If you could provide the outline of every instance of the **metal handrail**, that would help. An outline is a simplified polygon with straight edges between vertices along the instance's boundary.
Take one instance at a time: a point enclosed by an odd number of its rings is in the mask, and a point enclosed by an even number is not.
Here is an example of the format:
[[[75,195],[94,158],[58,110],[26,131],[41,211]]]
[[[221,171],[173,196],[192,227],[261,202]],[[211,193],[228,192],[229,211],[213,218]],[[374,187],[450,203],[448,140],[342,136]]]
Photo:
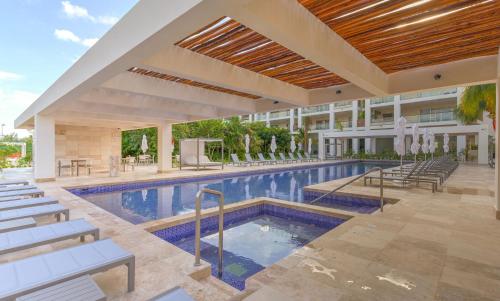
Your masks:
[[[215,195],[219,197],[219,231],[218,258],[218,273],[219,279],[222,275],[223,253],[223,239],[224,217],[224,195],[222,192],[210,189],[202,189],[197,192],[196,197],[196,206],[195,229],[195,266],[199,266],[200,262],[201,234],[201,198],[204,193]]]
[[[310,202],[309,204],[312,204],[322,199],[331,194],[332,194],[345,187],[357,180],[375,171],[380,171],[380,178],[379,182],[380,188],[380,211],[383,212],[384,201],[383,190],[383,169],[380,167],[374,167],[362,174],[357,176],[354,178],[343,184],[331,191],[326,193]]]

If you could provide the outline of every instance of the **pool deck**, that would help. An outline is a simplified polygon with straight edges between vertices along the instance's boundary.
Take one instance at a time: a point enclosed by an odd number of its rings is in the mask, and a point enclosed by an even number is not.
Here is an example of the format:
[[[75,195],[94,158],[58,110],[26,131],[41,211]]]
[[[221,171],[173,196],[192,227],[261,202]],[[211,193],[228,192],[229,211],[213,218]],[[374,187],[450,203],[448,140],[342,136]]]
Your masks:
[[[116,268],[93,277],[111,300],[146,300],[177,285],[181,286],[197,300],[434,300],[500,300],[500,221],[496,220],[493,204],[494,170],[487,167],[461,165],[445,183],[443,191],[434,193],[424,188],[385,188],[385,196],[400,200],[395,204],[387,206],[382,214],[358,215],[272,266],[255,275],[247,281],[247,294],[241,294],[233,288],[207,274],[208,264],[193,268],[194,257],[147,232],[142,225],[133,225],[66,191],[63,187],[201,175],[220,174],[221,170],[205,171],[189,171],[155,174],[148,170],[122,175],[117,178],[98,177],[61,178],[54,182],[36,184],[70,209],[71,219],[84,218],[101,229],[101,238],[110,237],[121,246],[136,255],[136,291],[126,294],[126,268]],[[48,245],[0,257],[0,263],[65,247],[77,245],[79,241],[75,240]],[[377,195],[378,187],[365,187],[360,182],[344,188],[343,192],[367,195]],[[316,189],[329,190],[341,184],[346,178],[312,186]],[[270,168],[262,167],[225,168],[224,173]]]

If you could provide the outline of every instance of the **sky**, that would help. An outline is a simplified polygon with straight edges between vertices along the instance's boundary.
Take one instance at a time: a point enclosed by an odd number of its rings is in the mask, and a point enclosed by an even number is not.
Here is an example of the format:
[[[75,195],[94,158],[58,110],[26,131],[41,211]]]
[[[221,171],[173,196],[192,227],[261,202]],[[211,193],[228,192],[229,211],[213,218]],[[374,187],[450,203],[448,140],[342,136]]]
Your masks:
[[[0,125],[5,123],[4,134],[11,134],[14,130],[14,120],[21,113],[34,101],[76,61],[124,15],[136,4],[138,0],[74,0],[70,1],[42,0],[0,0]],[[29,131],[21,130],[15,130],[20,137],[29,135]]]

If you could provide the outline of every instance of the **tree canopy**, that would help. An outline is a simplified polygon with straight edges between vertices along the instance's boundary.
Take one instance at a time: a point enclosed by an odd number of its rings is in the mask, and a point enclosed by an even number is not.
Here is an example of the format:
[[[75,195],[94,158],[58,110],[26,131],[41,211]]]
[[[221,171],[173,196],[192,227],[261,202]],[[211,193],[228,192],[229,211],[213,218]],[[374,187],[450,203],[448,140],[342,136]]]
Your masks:
[[[484,111],[488,112],[490,118],[495,120],[495,112],[496,90],[495,84],[486,84],[482,85],[471,86],[466,88],[461,98],[461,101],[457,109],[457,115],[459,119],[466,124],[469,124],[481,119]]]

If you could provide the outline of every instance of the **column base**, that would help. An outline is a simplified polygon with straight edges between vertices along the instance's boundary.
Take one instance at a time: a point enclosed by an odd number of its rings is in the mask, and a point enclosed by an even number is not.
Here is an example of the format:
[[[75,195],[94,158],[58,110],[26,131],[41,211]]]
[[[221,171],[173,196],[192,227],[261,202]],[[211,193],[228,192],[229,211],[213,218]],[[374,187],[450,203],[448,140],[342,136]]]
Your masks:
[[[38,183],[49,182],[57,180],[54,178],[39,178],[34,180],[36,181],[34,182]]]

